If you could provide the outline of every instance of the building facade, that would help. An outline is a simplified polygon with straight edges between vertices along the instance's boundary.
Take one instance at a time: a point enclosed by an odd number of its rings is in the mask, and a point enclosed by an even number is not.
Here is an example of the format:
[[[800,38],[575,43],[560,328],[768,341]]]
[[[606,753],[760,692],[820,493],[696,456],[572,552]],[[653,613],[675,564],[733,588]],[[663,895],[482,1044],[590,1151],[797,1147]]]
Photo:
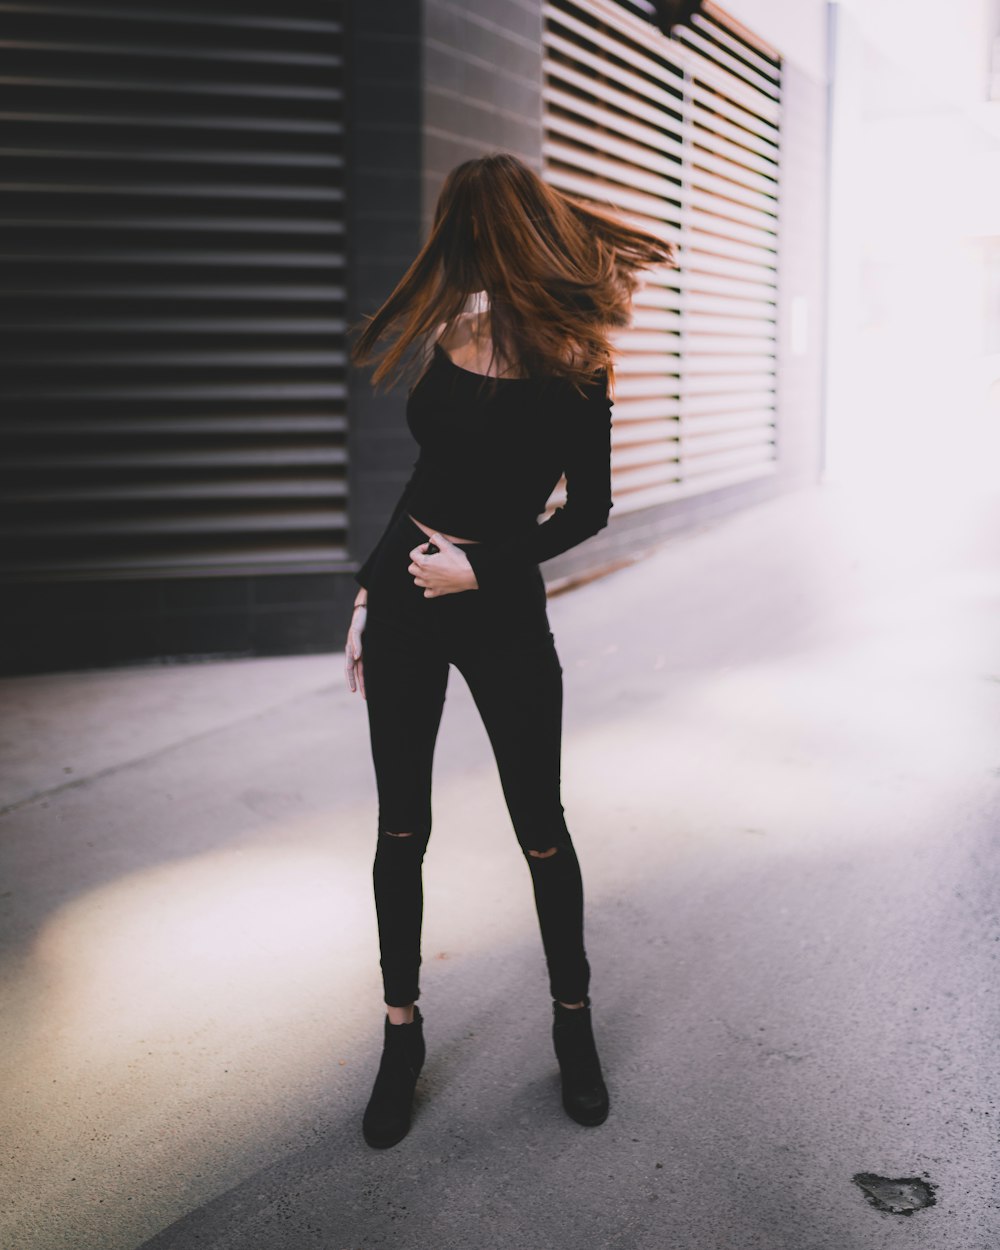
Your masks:
[[[401,0],[376,5],[317,0],[240,7],[211,1],[196,9],[164,2],[148,12],[83,2],[57,21],[37,8],[5,20],[18,58],[18,157],[7,162],[6,224],[18,256],[9,271],[4,638],[5,671],[340,649],[356,587],[351,575],[377,538],[416,457],[400,390],[374,395],[367,371],[348,367],[345,330],[381,304],[421,246],[444,175],[459,161],[501,148],[521,156],[554,185],[609,205],[680,244],[681,269],[654,273],[637,297],[634,325],[620,332],[613,461],[615,510],[605,531],[542,567],[550,590],[622,563],[689,527],[817,480],[821,470],[826,148],[826,86],[733,15],[711,6],[667,37],[647,0]]]

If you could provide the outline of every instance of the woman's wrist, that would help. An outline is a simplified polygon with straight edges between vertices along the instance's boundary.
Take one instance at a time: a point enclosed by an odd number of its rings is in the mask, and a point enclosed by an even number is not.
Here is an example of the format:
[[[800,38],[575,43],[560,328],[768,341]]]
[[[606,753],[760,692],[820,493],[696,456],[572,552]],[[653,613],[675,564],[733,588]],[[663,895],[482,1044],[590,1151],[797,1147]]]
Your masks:
[[[359,608],[367,607],[367,598],[365,598],[360,600],[356,600],[353,606],[355,610]]]

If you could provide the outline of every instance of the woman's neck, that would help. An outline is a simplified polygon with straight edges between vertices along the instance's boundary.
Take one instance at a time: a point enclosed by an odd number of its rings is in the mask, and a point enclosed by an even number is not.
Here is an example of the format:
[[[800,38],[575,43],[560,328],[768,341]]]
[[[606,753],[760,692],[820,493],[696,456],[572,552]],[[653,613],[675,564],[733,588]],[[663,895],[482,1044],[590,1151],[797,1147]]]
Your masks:
[[[474,372],[485,374],[490,367],[493,347],[489,312],[473,314],[461,314],[449,335],[440,339],[441,346],[448,352],[455,364]],[[507,370],[490,376],[518,378],[525,376],[515,371]]]

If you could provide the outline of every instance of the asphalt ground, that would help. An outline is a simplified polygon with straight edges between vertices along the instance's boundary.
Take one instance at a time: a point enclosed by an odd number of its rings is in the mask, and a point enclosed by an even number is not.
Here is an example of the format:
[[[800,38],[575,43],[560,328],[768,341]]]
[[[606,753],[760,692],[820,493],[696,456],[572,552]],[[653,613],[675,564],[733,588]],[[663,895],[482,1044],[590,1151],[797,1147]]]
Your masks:
[[[565,676],[563,802],[584,872],[595,1028],[613,1104],[605,1126],[583,1129],[562,1113],[550,1036],[551,1007],[527,868],[510,827],[487,738],[461,676],[453,669],[435,761],[434,831],[427,857],[422,1005],[428,1049],[410,1136],[384,1153],[365,1146],[359,1125],[381,1048],[383,1014],[371,880],[376,796],[363,703],[346,689],[339,637],[324,656],[7,679],[0,684],[4,713],[0,832],[1,1245],[6,1250],[337,1250],[396,1246],[410,1250],[655,1250],[997,1250],[997,1129],[1000,771],[1000,498],[983,492],[945,509],[867,488],[827,485],[782,498],[666,542],[646,559],[549,601]],[[905,1215],[877,1209],[853,1178],[912,1179],[902,1201],[934,1203]]]

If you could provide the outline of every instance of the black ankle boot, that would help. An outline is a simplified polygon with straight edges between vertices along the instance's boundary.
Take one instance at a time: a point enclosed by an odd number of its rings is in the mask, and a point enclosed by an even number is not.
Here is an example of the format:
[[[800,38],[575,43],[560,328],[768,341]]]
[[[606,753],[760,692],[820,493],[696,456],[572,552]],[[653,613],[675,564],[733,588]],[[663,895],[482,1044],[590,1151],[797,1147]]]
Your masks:
[[[582,1125],[595,1126],[605,1122],[609,1112],[609,1096],[602,1075],[592,1029],[590,998],[586,997],[582,1008],[567,1008],[554,999],[553,1042],[561,1073],[563,1106],[569,1116]]]
[[[386,1015],[384,1030],[384,1043],[379,1069],[363,1119],[363,1134],[367,1143],[374,1148],[386,1148],[397,1144],[409,1131],[415,1085],[425,1060],[425,1045],[422,1027],[423,1021],[419,1006],[414,1006],[414,1020],[408,1024],[394,1025]]]

